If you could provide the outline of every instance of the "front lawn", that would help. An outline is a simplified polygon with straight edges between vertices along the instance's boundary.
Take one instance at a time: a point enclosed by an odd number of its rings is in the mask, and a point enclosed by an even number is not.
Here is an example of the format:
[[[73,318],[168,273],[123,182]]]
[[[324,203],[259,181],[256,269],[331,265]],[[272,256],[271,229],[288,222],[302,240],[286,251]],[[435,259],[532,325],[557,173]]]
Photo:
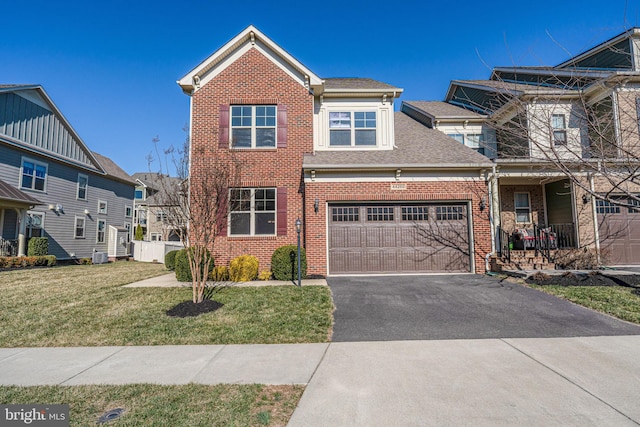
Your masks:
[[[222,307],[213,312],[185,318],[167,316],[166,311],[183,301],[191,299],[191,288],[123,288],[122,285],[165,273],[163,265],[132,262],[119,262],[104,265],[70,266],[0,272],[0,347],[57,346],[158,345],[328,342],[331,330],[333,305],[329,289],[320,285],[298,288],[293,286],[224,288],[213,295],[213,299],[222,303]]]
[[[0,401],[4,404],[25,404],[37,402],[43,404],[68,404],[70,409],[70,426],[85,426],[96,425],[98,420],[106,411],[121,408],[125,410],[121,417],[104,425],[151,426],[285,426],[292,414],[304,390],[304,386],[226,385],[204,385],[192,384],[176,386],[167,386],[143,384],[117,386],[95,385],[87,386],[50,386],[22,387],[6,386],[0,387]]]
[[[578,304],[610,315],[623,320],[640,324],[640,297],[634,288],[619,286],[543,286],[530,284],[530,286],[543,291]]]

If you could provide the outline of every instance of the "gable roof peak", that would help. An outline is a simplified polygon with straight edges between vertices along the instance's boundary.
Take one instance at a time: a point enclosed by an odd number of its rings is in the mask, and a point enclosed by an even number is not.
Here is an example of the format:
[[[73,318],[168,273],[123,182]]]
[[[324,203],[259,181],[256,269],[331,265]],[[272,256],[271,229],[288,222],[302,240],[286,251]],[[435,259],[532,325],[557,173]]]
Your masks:
[[[217,50],[179,80],[177,82],[186,94],[191,94],[224,69],[234,61],[233,55],[255,47],[259,49],[266,55],[273,58],[272,60],[286,72],[300,80],[302,84],[308,87],[321,85],[323,80],[253,25],[249,25],[232,39]]]

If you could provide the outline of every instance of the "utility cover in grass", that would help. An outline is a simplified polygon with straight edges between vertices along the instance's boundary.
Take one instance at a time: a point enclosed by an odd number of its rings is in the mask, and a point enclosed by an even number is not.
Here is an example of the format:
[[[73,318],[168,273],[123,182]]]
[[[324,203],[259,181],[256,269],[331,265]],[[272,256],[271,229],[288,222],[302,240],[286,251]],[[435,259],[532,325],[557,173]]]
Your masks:
[[[166,311],[166,314],[171,317],[178,317],[182,318],[189,317],[194,317],[206,313],[213,312],[224,306],[224,304],[210,299],[205,299],[200,303],[195,303],[191,300],[182,302],[170,309]]]

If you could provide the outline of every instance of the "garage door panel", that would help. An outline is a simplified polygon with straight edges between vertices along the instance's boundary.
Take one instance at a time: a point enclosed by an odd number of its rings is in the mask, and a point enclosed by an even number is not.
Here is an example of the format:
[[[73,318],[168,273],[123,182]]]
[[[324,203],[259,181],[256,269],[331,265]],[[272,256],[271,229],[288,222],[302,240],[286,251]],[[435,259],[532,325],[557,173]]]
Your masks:
[[[610,265],[640,265],[640,213],[623,206],[616,207],[602,202],[597,204],[597,208],[607,212],[606,213],[598,212],[598,219],[600,244],[603,254],[603,258],[606,263]]]
[[[343,207],[330,206],[332,213],[329,217],[329,269],[331,274],[360,273],[374,273],[470,271],[469,232],[466,220],[466,205],[436,204],[423,204],[413,206],[397,204],[353,207],[349,208],[350,218],[354,218],[353,213],[357,211],[358,221],[345,221],[346,215],[339,215],[347,210]]]

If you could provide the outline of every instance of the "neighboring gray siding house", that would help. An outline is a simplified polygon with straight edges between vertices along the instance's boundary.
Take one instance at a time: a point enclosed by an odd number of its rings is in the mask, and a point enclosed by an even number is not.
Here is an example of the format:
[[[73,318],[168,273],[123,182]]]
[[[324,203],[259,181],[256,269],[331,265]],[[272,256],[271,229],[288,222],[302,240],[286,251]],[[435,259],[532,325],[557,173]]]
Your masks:
[[[91,257],[93,252],[104,252],[115,258],[129,255],[129,243],[133,220],[133,205],[135,181],[109,158],[90,151],[40,85],[0,85],[0,255],[18,255],[26,253],[27,238],[41,236],[49,238],[49,253],[61,259],[69,259]]]

